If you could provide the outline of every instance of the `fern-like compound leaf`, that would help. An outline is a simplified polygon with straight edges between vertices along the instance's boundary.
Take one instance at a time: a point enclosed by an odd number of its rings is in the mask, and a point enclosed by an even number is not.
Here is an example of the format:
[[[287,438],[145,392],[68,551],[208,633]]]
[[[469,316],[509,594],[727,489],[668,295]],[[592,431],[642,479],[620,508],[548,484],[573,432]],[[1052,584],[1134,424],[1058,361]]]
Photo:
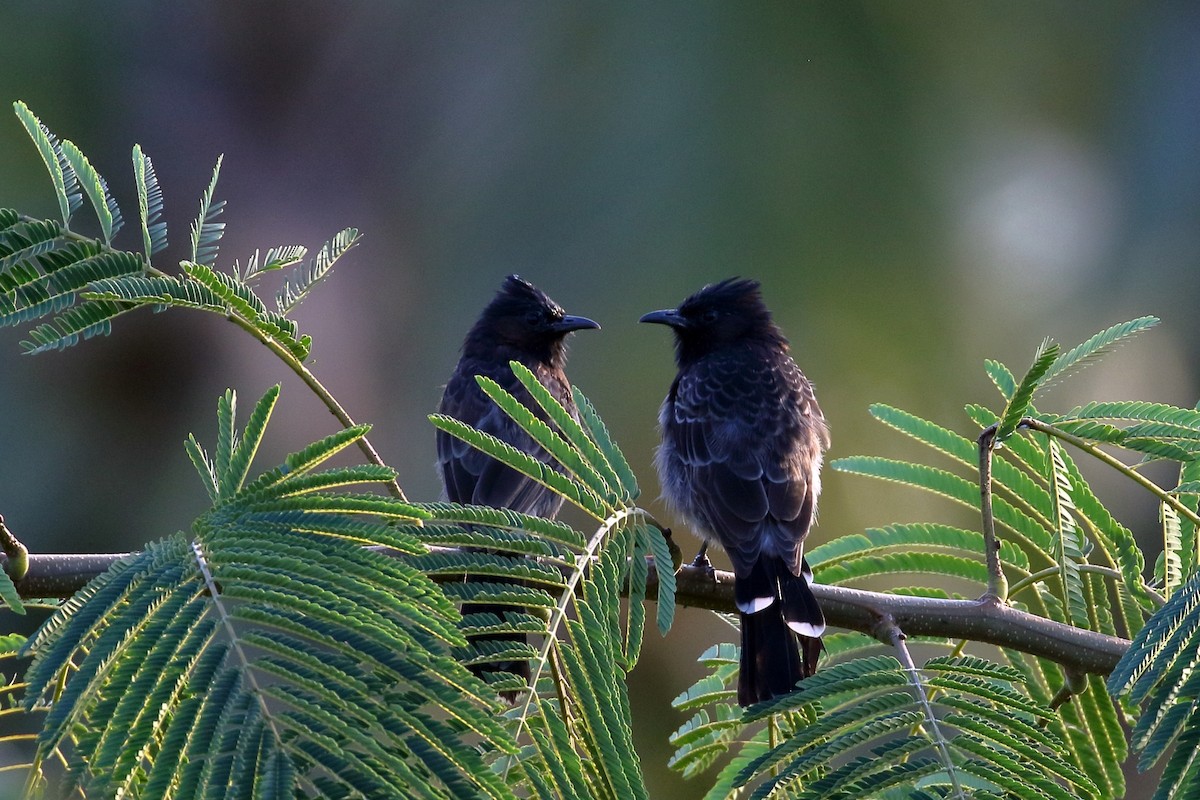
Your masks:
[[[591,403],[577,387],[571,387],[579,414],[581,424],[587,428],[589,436],[599,450],[601,450],[608,464],[618,477],[626,495],[631,502],[636,500],[640,493],[636,479],[624,455],[613,440],[603,421],[599,417]]]
[[[68,225],[72,216],[82,202],[82,197],[77,176],[65,154],[60,140],[34,115],[23,101],[15,101],[14,110],[37,148],[52,179],[64,226]]]
[[[1046,338],[1035,352],[1034,362],[1009,399],[998,423],[994,442],[999,443],[1009,438],[1016,430],[1022,418],[1030,414],[1032,399],[1034,394],[1059,354],[1059,346]]]
[[[287,245],[270,248],[263,257],[257,249],[243,269],[240,265],[235,266],[234,274],[240,276],[241,280],[248,281],[264,272],[277,270],[296,265],[304,259],[308,251],[306,247],[299,245]]]
[[[123,224],[121,213],[114,199],[108,189],[107,183],[77,146],[69,140],[62,140],[61,145],[62,151],[71,168],[77,177],[80,185],[90,200],[97,216],[105,242],[111,246],[113,238]]]
[[[1152,316],[1145,316],[1112,326],[1095,334],[1085,341],[1057,357],[1046,372],[1040,386],[1045,387],[1058,380],[1093,363],[1104,355],[1110,352],[1130,338],[1158,324],[1160,320]]]
[[[498,716],[487,688],[452,657],[464,644],[453,605],[421,571],[382,550],[397,547],[416,556],[424,547],[387,524],[356,520],[357,515],[398,506],[397,518],[410,526],[422,513],[390,498],[331,494],[320,490],[352,478],[353,466],[322,481],[322,464],[362,430],[345,432],[303,449],[268,478],[236,490],[245,448],[253,448],[275,395],[268,393],[251,414],[251,426],[219,447],[212,484],[230,490],[195,524],[191,537],[178,533],[120,561],[57,612],[26,647],[34,655],[26,704],[45,711],[46,723],[38,742],[45,758],[69,741],[67,785],[96,796],[235,797],[243,787],[255,787],[255,796],[295,796],[302,787],[336,797],[354,788],[375,797],[410,796],[415,781],[429,798],[513,798],[513,792],[484,764],[480,749],[513,757],[520,751]],[[228,430],[236,408],[231,395],[220,403],[221,430]],[[369,532],[395,532],[370,540]]]
[[[1043,727],[1055,714],[1023,692],[1024,675],[1018,670],[975,657],[941,657],[930,660],[923,669],[905,670],[894,657],[872,656],[840,662],[801,682],[792,694],[748,709],[739,718],[731,692],[720,689],[736,680],[736,648],[727,645],[729,652],[712,649],[702,659],[714,672],[674,702],[677,707],[690,707],[695,713],[673,738],[677,750],[671,766],[692,776],[731,751],[739,768],[719,775],[716,785],[726,793],[745,792],[751,797],[911,797],[918,787],[939,797],[976,797],[980,774],[1003,793],[1030,787],[1018,796],[1064,798],[1099,796],[1090,776],[1063,758],[1066,749],[1058,732]],[[768,723],[756,731],[743,726],[758,719]]]
[[[1056,525],[1054,531],[1053,554],[1057,562],[1059,580],[1072,623],[1078,627],[1087,628],[1089,622],[1088,607],[1084,598],[1080,564],[1085,563],[1084,550],[1084,541],[1075,519],[1075,505],[1072,498],[1072,482],[1063,457],[1062,449],[1057,440],[1051,439],[1049,443],[1053,473],[1047,478],[1053,489],[1052,496],[1054,503]]]
[[[464,441],[545,486],[554,490],[598,519],[604,519],[608,514],[603,500],[588,488],[556,470],[544,462],[519,450],[489,434],[476,430],[453,418],[436,414],[429,417],[434,426]]]
[[[347,252],[357,244],[360,238],[359,231],[354,228],[348,228],[341,231],[331,240],[325,243],[315,256],[298,275],[284,283],[275,300],[280,315],[287,315],[302,302],[316,285],[330,274],[335,263]],[[282,267],[283,262],[295,255],[295,251],[276,255],[276,259]],[[271,254],[268,254],[268,268],[275,268],[271,260]]]
[[[973,509],[978,507],[979,491],[977,484],[946,471],[919,464],[876,457],[852,456],[835,460],[830,464],[837,471],[873,477],[917,487],[952,500]],[[1038,552],[1048,552],[1051,544],[1050,533],[1046,526],[1004,499],[997,497],[993,499],[996,522],[1004,526]]]
[[[199,214],[191,227],[191,239],[190,262],[213,268],[218,253],[220,240],[224,233],[225,223],[217,220],[224,210],[225,200],[214,201],[215,190],[224,155],[218,157],[208,185],[201,198]]]
[[[135,144],[133,151],[133,159],[135,182],[139,205],[139,216],[146,264],[151,263],[154,254],[167,248],[167,226],[165,221],[161,219],[163,210],[163,196],[152,161],[149,156],[144,154],[140,146]]]
[[[601,518],[611,512],[619,501],[597,469],[556,430],[536,416],[531,410],[495,382],[485,376],[477,376],[476,380],[487,395],[564,468],[571,478],[600,501]],[[569,425],[570,414],[541,387],[541,399],[556,410],[549,415],[556,423]],[[522,366],[528,380],[540,387],[538,380]],[[515,370],[519,380],[523,372]]]

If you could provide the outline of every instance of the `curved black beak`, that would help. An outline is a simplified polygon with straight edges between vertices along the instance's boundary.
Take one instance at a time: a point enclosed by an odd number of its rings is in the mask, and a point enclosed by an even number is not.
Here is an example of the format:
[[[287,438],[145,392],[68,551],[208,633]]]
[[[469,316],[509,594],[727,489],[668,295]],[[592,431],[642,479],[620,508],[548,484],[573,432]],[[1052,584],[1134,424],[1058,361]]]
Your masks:
[[[686,321],[681,317],[676,309],[665,309],[647,313],[640,318],[638,322],[645,323],[650,323],[663,324],[675,328],[681,328],[686,326]]]
[[[559,320],[552,325],[552,330],[565,334],[573,331],[587,329],[595,329],[599,330],[601,326],[591,319],[579,316],[572,316],[568,315]]]

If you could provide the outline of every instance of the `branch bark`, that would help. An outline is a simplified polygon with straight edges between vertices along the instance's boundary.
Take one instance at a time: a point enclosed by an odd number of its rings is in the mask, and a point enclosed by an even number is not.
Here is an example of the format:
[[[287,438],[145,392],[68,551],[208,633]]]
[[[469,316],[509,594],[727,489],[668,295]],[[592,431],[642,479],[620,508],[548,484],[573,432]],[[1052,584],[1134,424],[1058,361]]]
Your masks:
[[[1084,630],[1023,612],[987,595],[977,600],[956,600],[908,596],[815,584],[813,588],[830,625],[865,633],[891,645],[880,633],[882,621],[891,621],[908,636],[930,636],[977,641],[1051,659],[1071,672],[1107,675],[1130,645],[1128,640]],[[16,587],[23,598],[67,598],[126,554],[30,554],[28,572]],[[676,575],[676,605],[733,613],[733,573],[685,565]],[[657,598],[657,572],[651,560],[648,593],[651,598]]]
[[[1110,673],[1129,646],[1129,640],[1080,629],[1021,611],[987,595],[977,600],[959,600],[918,597],[815,584],[812,588],[830,625],[862,632],[888,644],[893,643],[880,635],[880,622],[890,620],[908,636],[936,636],[987,643],[1050,659],[1073,671],[1106,675]],[[710,573],[706,570],[685,565],[676,576],[678,605],[733,612],[733,574],[721,571]],[[650,578],[655,586],[647,591],[652,596],[657,584],[657,574],[652,568]]]

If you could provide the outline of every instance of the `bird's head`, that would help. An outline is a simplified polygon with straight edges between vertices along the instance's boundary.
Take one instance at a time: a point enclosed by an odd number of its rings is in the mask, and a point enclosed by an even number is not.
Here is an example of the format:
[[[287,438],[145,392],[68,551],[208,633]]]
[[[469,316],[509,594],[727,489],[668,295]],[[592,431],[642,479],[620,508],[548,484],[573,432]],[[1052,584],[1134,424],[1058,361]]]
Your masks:
[[[761,296],[760,285],[757,281],[738,278],[731,278],[707,285],[686,299],[676,308],[651,312],[641,317],[640,322],[664,324],[672,328],[676,337],[677,359],[684,363],[730,344],[751,340],[760,340],[786,345],[786,339],[775,324]]]
[[[566,355],[564,339],[571,332],[584,329],[599,329],[599,324],[585,317],[567,315],[561,306],[532,284],[516,275],[509,275],[469,333],[464,346],[464,353],[477,349],[485,353],[494,352],[497,347],[507,348],[545,363],[561,367]]]

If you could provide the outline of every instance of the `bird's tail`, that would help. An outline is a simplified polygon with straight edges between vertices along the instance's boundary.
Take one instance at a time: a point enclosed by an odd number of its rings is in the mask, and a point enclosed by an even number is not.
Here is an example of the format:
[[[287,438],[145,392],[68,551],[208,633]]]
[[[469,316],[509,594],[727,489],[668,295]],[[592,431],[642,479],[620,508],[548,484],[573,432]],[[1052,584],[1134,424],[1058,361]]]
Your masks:
[[[489,683],[500,680],[502,684],[508,684],[513,678],[502,673],[508,673],[518,679],[522,685],[527,686],[532,675],[528,659],[533,653],[526,634],[511,632],[511,625],[518,620],[524,610],[510,605],[482,603],[467,603],[461,607],[464,623],[473,627],[499,629],[509,628],[508,632],[494,632],[474,634],[467,637],[473,648],[477,662],[469,665],[471,671]],[[515,688],[506,688],[500,692],[501,696],[510,702],[514,702],[520,692]]]
[[[815,673],[819,655],[823,647],[821,639],[825,626],[824,616],[810,587],[811,572],[806,562],[802,562],[802,575],[793,575],[781,558],[762,557],[756,564],[750,575],[736,582],[735,595],[741,615],[742,643],[738,693],[739,704],[745,706],[791,692],[798,681]]]

